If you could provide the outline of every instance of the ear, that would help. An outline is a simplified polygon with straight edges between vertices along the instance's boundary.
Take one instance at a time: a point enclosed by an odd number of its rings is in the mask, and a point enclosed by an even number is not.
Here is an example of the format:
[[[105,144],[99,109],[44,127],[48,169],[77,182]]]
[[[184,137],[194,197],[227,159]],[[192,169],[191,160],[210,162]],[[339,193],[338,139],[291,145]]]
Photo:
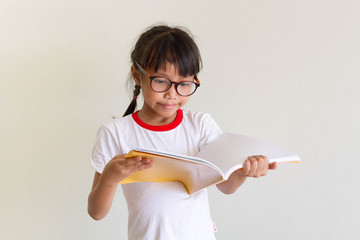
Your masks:
[[[141,86],[141,82],[140,75],[136,69],[134,65],[132,65],[131,68],[131,72],[132,76],[135,81],[136,85],[137,85]]]

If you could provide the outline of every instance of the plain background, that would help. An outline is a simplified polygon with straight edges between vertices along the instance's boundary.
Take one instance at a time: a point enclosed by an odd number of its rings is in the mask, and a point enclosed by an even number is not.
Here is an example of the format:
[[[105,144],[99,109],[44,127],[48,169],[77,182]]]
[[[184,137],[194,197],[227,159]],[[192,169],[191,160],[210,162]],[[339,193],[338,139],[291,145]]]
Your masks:
[[[126,239],[127,211],[120,187],[109,215],[100,222],[93,221],[87,214],[87,197],[90,190],[94,171],[90,163],[90,154],[96,132],[100,125],[114,116],[120,117],[130,101],[130,95],[125,83],[130,68],[129,53],[138,36],[147,26],[161,22],[188,27],[194,35],[202,54],[204,67],[199,76],[202,85],[185,108],[197,111],[209,112],[225,131],[253,136],[273,143],[300,155],[304,161],[300,164],[280,164],[279,168],[263,178],[250,180],[232,196],[223,195],[213,187],[209,188],[212,215],[218,229],[217,239],[297,239],[360,239],[359,219],[360,101],[360,2],[356,0],[319,0],[291,1],[287,0],[175,1],[171,0],[133,1],[38,0],[30,1],[2,0],[0,4],[0,148],[1,157],[0,180],[0,239]]]

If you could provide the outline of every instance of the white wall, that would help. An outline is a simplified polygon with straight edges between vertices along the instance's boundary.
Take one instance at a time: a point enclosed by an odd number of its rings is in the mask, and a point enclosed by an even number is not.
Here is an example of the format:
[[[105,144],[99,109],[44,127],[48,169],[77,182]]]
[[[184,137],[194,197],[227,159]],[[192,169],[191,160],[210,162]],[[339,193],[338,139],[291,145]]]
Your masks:
[[[266,140],[299,154],[304,161],[300,164],[281,164],[278,170],[270,173],[266,178],[249,180],[236,194],[230,196],[222,195],[214,188],[209,188],[212,214],[218,228],[217,239],[359,239],[360,207],[359,203],[360,117],[360,67],[360,2],[356,0],[303,1],[267,0],[241,1],[173,1],[169,0],[135,1],[34,0],[30,1],[1,1],[0,6],[0,147],[1,157],[0,180],[0,239],[126,239],[126,207],[120,189],[109,215],[100,222],[93,221],[86,213],[87,199],[94,171],[88,161],[97,128],[113,116],[121,116],[131,98],[124,86],[129,68],[129,52],[136,38],[146,26],[159,22],[167,22],[173,25],[185,25],[194,33],[204,59],[204,68],[200,75],[202,86],[188,104],[187,108],[211,113],[225,131],[246,134]]]

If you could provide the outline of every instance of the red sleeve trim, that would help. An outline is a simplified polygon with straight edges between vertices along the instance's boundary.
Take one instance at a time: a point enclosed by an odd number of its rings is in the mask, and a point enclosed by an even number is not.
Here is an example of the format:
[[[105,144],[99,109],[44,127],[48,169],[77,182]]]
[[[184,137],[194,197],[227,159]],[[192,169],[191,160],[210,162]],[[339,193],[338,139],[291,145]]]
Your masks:
[[[176,118],[172,123],[165,125],[157,126],[153,126],[146,123],[141,120],[138,115],[138,111],[132,114],[132,116],[135,122],[140,126],[148,130],[155,131],[168,131],[176,128],[182,121],[183,117],[183,113],[181,109],[178,109]]]

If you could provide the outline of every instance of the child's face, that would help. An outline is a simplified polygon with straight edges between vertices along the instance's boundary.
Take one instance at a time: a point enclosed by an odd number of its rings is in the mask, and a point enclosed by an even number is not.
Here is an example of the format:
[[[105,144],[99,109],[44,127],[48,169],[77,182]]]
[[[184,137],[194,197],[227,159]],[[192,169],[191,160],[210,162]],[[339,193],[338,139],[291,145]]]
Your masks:
[[[162,125],[170,123],[175,119],[178,109],[185,105],[189,98],[189,97],[180,96],[176,91],[174,83],[170,89],[165,92],[160,93],[156,92],[151,88],[150,83],[150,79],[145,76],[137,83],[141,86],[142,92],[144,99],[144,104],[142,109],[140,110],[139,115],[142,119],[144,121],[152,125]],[[157,72],[150,69],[146,69],[150,76],[162,76],[167,78],[174,82],[187,81],[194,81],[194,75],[185,77],[179,75],[180,71],[173,65],[168,62],[166,64],[166,69],[160,67]]]

